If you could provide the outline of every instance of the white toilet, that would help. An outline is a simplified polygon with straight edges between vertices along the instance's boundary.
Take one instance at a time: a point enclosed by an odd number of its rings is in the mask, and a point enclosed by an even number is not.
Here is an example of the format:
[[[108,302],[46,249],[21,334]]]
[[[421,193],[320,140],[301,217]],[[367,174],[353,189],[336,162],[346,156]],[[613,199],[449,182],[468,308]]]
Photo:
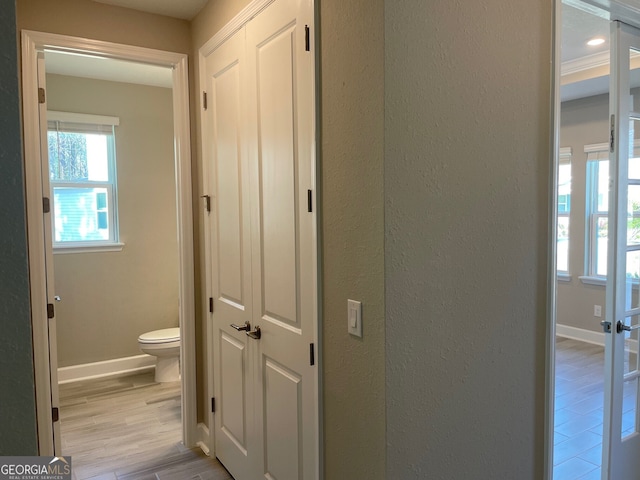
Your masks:
[[[139,336],[138,341],[140,350],[144,353],[157,357],[155,372],[155,381],[159,383],[166,382],[180,381],[180,368],[179,364],[180,350],[180,331],[179,327],[175,327],[148,332]]]

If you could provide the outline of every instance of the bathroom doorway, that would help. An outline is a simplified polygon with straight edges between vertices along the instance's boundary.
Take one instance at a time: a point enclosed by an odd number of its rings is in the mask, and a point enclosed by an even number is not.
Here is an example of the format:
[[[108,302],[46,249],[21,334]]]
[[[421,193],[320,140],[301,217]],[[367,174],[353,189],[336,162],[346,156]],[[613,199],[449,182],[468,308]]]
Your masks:
[[[23,83],[25,92],[36,82],[39,102],[25,94],[25,156],[28,184],[30,256],[41,261],[32,262],[31,274],[40,452],[61,452],[58,412],[58,373],[62,382],[152,369],[155,358],[141,356],[136,338],[149,330],[180,326],[182,343],[182,440],[187,447],[195,444],[195,355],[191,193],[186,66],[186,56],[133,47],[35,32],[23,32]],[[58,165],[50,169],[44,153],[56,156],[56,142],[70,142],[68,132],[86,132],[94,128],[100,133],[111,129],[104,155],[116,155],[103,166],[89,165],[95,174],[73,171],[82,163],[56,158]],[[42,303],[47,304],[45,322],[37,316]],[[98,180],[111,177],[112,184],[100,184]],[[32,208],[39,203],[46,205],[42,210]],[[82,150],[82,142],[71,149]]]

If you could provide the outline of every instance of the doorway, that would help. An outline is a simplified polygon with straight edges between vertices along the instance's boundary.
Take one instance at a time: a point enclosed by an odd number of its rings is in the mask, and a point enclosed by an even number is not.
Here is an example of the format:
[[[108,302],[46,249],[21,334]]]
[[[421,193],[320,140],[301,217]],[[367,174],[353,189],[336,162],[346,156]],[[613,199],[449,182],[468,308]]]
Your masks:
[[[173,202],[177,221],[177,285],[179,304],[176,308],[180,322],[182,381],[182,435],[185,446],[195,445],[196,419],[195,369],[195,339],[192,219],[187,76],[186,55],[172,53],[52,34],[24,31],[22,37],[23,81],[24,101],[25,149],[25,167],[27,182],[27,191],[31,292],[33,318],[34,350],[40,455],[60,454],[59,429],[55,420],[58,406],[56,338],[55,293],[50,211],[43,207],[43,192],[47,192],[48,176],[41,168],[42,148],[41,137],[46,134],[46,91],[44,85],[43,51],[71,53],[78,58],[86,56],[154,65],[170,72],[171,97],[169,101],[173,123],[169,133],[173,138],[173,161],[175,193]]]
[[[549,427],[554,434],[553,479],[570,480],[581,478],[635,478],[632,455],[619,455],[628,445],[637,427],[637,341],[635,334],[623,331],[635,328],[637,295],[634,222],[635,218],[632,166],[640,152],[636,150],[629,127],[634,117],[634,59],[631,36],[620,35],[621,20],[637,24],[637,15],[624,3],[612,2],[608,10],[597,8],[592,1],[568,1],[558,3],[558,29],[562,44],[557,87],[559,114],[555,119],[559,141],[556,145],[555,193],[557,226],[554,306],[555,322],[551,338],[555,376],[555,422]],[[563,178],[563,168],[569,170],[569,203]],[[621,320],[621,328],[616,329],[613,319]]]

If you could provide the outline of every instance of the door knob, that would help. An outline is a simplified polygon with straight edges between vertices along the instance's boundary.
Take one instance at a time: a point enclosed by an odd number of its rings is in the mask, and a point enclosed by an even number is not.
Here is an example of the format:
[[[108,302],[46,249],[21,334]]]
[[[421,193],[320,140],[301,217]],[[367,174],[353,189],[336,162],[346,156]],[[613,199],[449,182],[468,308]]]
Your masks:
[[[248,331],[247,330],[246,335],[254,339],[259,340],[261,337],[261,331],[259,326],[256,326],[254,331]]]
[[[230,326],[238,331],[243,331],[248,332],[251,330],[251,326],[249,321],[246,321],[244,325],[240,326],[235,324],[231,324]]]

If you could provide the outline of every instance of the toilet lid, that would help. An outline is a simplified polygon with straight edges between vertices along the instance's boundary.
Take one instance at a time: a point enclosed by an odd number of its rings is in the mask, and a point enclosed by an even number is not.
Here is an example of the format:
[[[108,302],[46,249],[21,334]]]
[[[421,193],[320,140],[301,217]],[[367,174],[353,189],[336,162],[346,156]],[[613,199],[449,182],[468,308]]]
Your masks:
[[[179,327],[157,330],[145,333],[139,336],[139,341],[145,343],[166,343],[180,340],[180,331]]]

